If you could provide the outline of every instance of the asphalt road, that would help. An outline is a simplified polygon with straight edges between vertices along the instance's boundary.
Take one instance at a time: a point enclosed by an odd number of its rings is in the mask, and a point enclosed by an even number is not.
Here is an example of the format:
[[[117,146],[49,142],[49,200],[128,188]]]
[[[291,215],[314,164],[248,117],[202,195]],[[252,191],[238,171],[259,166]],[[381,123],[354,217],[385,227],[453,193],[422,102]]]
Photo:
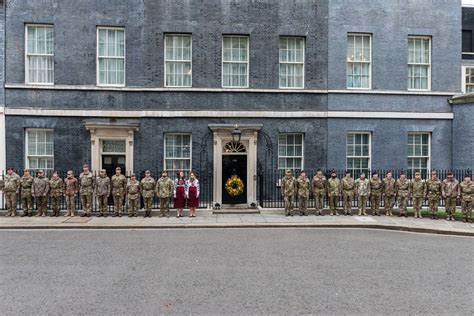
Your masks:
[[[0,315],[23,314],[147,314],[170,313],[228,314],[271,313],[287,314],[304,313],[333,314],[474,314],[474,239],[470,238],[367,230],[338,229],[182,229],[178,230],[106,230],[0,231]]]

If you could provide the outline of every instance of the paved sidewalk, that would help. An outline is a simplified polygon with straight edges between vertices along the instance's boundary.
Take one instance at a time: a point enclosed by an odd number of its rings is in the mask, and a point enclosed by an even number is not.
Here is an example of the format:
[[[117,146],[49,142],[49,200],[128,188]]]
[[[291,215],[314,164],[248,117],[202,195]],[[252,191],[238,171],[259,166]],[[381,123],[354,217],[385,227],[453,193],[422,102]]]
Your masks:
[[[0,217],[0,229],[159,229],[182,228],[256,228],[289,227],[294,228],[298,227],[305,228],[356,228],[383,229],[453,235],[474,236],[474,224],[457,221],[437,220],[432,220],[428,218],[418,219],[411,217],[407,218],[380,216],[314,216],[316,215],[285,217],[283,210],[261,210],[261,214],[213,214],[211,210],[197,211],[197,217],[193,218],[186,217],[178,218],[173,216],[169,218],[159,218],[155,211],[152,218],[135,217],[130,218],[126,215],[120,218],[114,218],[110,216],[106,218],[100,217],[48,217]]]

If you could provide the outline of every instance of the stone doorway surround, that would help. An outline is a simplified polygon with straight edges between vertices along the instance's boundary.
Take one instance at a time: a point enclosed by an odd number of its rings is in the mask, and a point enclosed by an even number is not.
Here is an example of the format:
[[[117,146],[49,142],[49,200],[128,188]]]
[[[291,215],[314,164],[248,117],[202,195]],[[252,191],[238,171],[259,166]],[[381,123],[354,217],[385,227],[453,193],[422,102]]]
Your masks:
[[[247,208],[253,203],[257,204],[257,198],[256,194],[257,184],[257,153],[258,133],[264,124],[237,124],[242,133],[240,142],[247,148],[247,183],[245,184],[247,188]],[[236,126],[236,124],[209,124],[208,126],[213,134],[213,205],[217,204],[222,205],[222,163],[223,149],[226,143],[233,140],[232,137],[232,131]]]
[[[85,125],[86,129],[90,131],[91,143],[91,170],[96,171],[100,170],[102,167],[102,152],[101,148],[102,140],[126,140],[126,149],[125,153],[126,159],[126,167],[127,173],[133,173],[134,134],[134,132],[138,131],[140,123],[139,120],[118,119],[111,119],[92,119],[84,120],[83,123]]]

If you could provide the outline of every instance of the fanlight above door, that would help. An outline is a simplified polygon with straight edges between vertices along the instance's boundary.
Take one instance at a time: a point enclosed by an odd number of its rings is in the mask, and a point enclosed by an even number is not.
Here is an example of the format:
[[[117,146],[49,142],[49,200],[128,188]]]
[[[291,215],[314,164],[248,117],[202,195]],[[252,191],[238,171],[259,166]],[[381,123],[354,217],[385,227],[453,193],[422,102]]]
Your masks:
[[[245,146],[240,142],[230,141],[225,144],[223,150],[224,153],[246,153],[247,151]]]

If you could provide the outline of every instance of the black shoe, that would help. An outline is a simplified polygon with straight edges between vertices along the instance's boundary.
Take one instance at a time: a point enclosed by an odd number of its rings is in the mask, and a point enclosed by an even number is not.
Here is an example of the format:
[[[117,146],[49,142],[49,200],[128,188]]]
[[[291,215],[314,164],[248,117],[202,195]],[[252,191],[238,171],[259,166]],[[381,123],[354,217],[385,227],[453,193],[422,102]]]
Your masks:
[[[291,215],[287,213],[284,215],[287,216],[287,217]]]
[[[28,215],[24,213],[21,215],[20,216],[20,217],[24,217]]]
[[[32,217],[33,216],[31,212],[29,215],[28,213],[28,217]]]
[[[91,214],[88,214],[85,216],[90,217],[91,217]]]
[[[105,216],[101,213],[97,215],[97,217],[101,217]]]
[[[118,215],[119,214],[115,213],[111,216],[113,217],[117,217]]]
[[[87,215],[88,214],[84,213],[79,216],[81,217],[86,217]]]
[[[118,217],[122,217],[122,214],[119,214]]]

